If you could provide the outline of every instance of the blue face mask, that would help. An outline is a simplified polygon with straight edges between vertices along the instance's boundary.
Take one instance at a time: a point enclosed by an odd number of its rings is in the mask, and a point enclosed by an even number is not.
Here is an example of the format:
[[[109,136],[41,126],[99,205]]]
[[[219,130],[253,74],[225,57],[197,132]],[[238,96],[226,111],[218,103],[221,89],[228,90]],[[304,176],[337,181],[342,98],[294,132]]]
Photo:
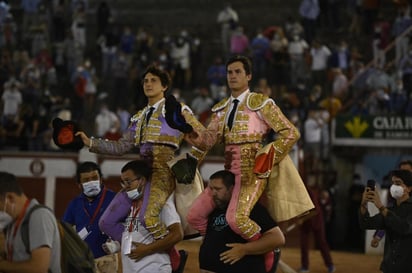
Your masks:
[[[89,197],[94,197],[100,193],[101,189],[101,187],[100,180],[94,180],[82,184],[84,194]]]

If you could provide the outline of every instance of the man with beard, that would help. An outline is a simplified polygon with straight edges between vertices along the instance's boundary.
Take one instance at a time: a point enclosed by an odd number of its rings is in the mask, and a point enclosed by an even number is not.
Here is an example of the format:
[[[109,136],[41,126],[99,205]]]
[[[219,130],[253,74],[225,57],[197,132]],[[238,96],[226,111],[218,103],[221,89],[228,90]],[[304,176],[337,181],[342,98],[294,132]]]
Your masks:
[[[221,170],[211,175],[209,183],[210,193],[216,207],[209,216],[207,228],[205,236],[199,252],[199,262],[201,273],[229,273],[234,272],[238,273],[247,272],[266,273],[264,254],[285,244],[284,236],[280,229],[264,207],[258,203],[254,207],[251,212],[250,216],[261,228],[262,237],[255,241],[249,241],[244,239],[232,230],[227,221],[226,217],[226,213],[235,183],[235,175],[231,172],[227,170]],[[276,262],[269,272],[276,272]],[[277,248],[274,252],[280,252]]]

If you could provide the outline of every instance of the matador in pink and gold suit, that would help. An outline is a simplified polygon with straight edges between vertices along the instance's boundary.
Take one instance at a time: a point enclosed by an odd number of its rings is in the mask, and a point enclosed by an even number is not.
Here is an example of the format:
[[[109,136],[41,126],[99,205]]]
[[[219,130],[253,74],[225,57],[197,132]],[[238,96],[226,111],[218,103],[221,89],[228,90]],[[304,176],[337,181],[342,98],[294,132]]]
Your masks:
[[[312,209],[313,205],[300,177],[288,154],[292,147],[297,141],[300,135],[298,130],[284,115],[272,99],[260,93],[254,93],[247,90],[237,97],[239,101],[236,115],[231,129],[226,125],[234,98],[232,97],[223,100],[213,107],[211,120],[206,132],[200,133],[198,139],[204,146],[197,145],[197,157],[201,158],[215,143],[219,142],[225,144],[225,169],[229,170],[234,173],[236,178],[231,200],[226,215],[228,223],[233,230],[247,240],[255,240],[260,234],[260,227],[249,217],[251,210],[258,201],[263,199],[273,218],[278,221],[283,221],[291,219]],[[215,207],[210,189],[206,188],[203,192],[193,203],[188,214],[188,222],[201,233],[205,234],[207,223],[207,216]],[[265,138],[272,128],[276,133],[276,140],[264,145]]]

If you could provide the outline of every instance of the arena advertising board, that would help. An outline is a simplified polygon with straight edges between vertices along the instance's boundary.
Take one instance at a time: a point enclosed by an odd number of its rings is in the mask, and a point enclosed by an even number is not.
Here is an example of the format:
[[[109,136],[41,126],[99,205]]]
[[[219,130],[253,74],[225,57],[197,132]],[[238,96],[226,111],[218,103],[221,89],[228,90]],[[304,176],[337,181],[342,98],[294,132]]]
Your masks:
[[[365,116],[339,115],[332,121],[332,135],[331,137],[332,145],[347,146],[374,146],[397,147],[412,147],[412,116],[377,116]]]

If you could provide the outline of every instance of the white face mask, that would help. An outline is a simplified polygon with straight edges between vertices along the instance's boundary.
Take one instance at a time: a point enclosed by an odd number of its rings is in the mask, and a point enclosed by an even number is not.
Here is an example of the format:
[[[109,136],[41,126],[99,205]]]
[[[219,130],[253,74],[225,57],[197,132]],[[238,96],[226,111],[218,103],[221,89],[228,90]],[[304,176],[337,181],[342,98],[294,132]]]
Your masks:
[[[100,180],[94,180],[82,184],[84,194],[89,197],[93,197],[99,194],[101,190]]]
[[[6,199],[3,211],[0,211],[0,231],[5,229],[13,220],[13,218],[6,212],[5,211],[6,206],[7,202],[7,199]]]
[[[137,188],[129,191],[127,191],[127,196],[128,194],[129,199],[134,200],[138,199],[141,195],[142,194]]]
[[[396,199],[398,199],[404,195],[404,190],[402,186],[396,185],[392,184],[394,185],[391,185],[390,190],[391,196]]]

